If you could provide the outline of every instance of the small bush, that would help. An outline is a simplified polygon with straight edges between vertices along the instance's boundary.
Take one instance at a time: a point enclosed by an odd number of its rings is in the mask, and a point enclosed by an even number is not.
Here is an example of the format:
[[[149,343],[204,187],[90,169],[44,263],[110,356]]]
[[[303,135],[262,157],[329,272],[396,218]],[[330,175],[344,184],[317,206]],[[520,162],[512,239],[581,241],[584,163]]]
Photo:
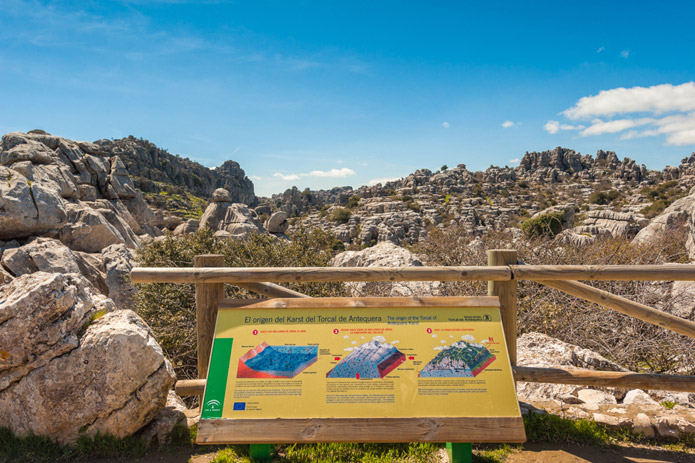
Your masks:
[[[553,237],[562,231],[562,225],[563,213],[559,212],[545,214],[535,218],[528,219],[522,223],[522,230],[527,239],[532,239],[547,237]]]
[[[360,198],[358,195],[352,195],[349,199],[347,204],[347,208],[352,209],[353,209],[359,206]]]
[[[589,197],[589,202],[595,204],[601,205],[605,205],[610,203],[614,200],[619,197],[620,193],[616,190],[611,190],[609,191],[596,191],[592,193]]]
[[[348,222],[351,216],[350,210],[343,208],[335,208],[331,214],[329,220],[340,224],[344,224]]]

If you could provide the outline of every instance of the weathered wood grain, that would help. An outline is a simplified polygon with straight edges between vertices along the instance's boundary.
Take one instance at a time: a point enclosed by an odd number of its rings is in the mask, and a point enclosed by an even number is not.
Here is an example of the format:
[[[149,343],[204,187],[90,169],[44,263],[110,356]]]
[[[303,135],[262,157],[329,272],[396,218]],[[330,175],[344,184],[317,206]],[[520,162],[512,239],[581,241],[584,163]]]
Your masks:
[[[516,280],[511,280],[507,281],[488,281],[488,296],[499,297],[500,303],[500,310],[505,337],[511,365],[514,366],[517,362],[517,284]],[[500,266],[517,264],[517,250],[506,250],[496,249],[487,251],[488,261],[488,266]]]
[[[200,444],[271,443],[346,442],[496,442],[521,443],[526,440],[522,417],[470,417],[468,418],[394,418],[304,419],[226,419],[200,420],[196,442]]]
[[[513,366],[514,377],[516,381],[562,384],[570,384],[603,387],[613,387],[629,389],[641,389],[664,390],[688,392],[695,392],[695,376],[648,374],[629,372],[602,371],[572,368],[550,368]]]
[[[352,268],[314,267],[270,268],[266,267],[244,268],[152,268],[136,267],[131,270],[131,280],[136,283],[232,283],[291,282],[369,281],[453,281],[474,280],[483,281],[487,280],[504,281],[511,279],[511,271],[508,266],[488,267],[426,267],[401,267],[397,268],[379,267]]]
[[[195,288],[197,334],[197,354],[198,378],[207,378],[208,368],[214,335],[215,326],[219,300],[224,296],[224,283],[196,283]],[[220,255],[199,255],[194,257],[194,267],[218,267],[224,264],[224,256]]]
[[[511,265],[512,272],[515,280],[601,280],[622,281],[631,280],[654,281],[670,281],[674,280],[687,281],[695,281],[695,265],[669,264],[661,265],[607,265],[603,266],[597,265]]]
[[[499,299],[495,297],[480,296],[464,297],[353,297],[298,298],[250,299],[224,299],[219,302],[219,309],[233,309],[242,308],[247,309],[270,308],[321,308],[332,309],[361,307],[382,308],[401,307],[405,308],[414,307],[459,307],[463,309],[478,307],[499,307]]]

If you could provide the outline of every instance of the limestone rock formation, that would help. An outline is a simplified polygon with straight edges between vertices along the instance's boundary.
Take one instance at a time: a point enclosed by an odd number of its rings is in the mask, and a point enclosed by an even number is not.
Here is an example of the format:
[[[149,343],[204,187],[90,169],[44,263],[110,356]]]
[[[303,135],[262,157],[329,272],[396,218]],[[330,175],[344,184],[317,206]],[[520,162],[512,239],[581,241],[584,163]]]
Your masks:
[[[171,154],[148,141],[130,136],[130,137],[114,140],[99,140],[92,144],[91,150],[97,150],[122,162],[134,179],[134,187],[144,192],[158,193],[164,190],[162,185],[175,185],[184,187],[196,196],[208,198],[216,188],[223,188],[231,193],[231,201],[254,206],[257,202],[252,183],[238,164],[230,159],[215,169],[209,169],[194,161]]]
[[[229,202],[231,197],[227,191],[223,189],[217,189],[213,195],[213,200],[208,206],[200,220],[200,227],[207,227],[214,231],[220,236],[244,239],[254,232],[261,233],[265,231],[260,222],[255,212],[243,204]]]
[[[63,443],[74,442],[81,431],[91,435],[97,432],[108,433],[121,437],[131,435],[152,419],[164,405],[174,379],[173,371],[145,323],[133,312],[126,310],[110,312],[90,324],[90,317],[100,310],[109,311],[113,309],[112,302],[95,292],[81,275],[37,272],[17,278],[0,292],[0,344],[2,351],[0,358],[0,421],[18,435],[33,433],[48,436]]]
[[[16,239],[53,231],[59,228],[65,223],[67,218],[65,202],[58,192],[42,184],[32,182],[18,172],[5,166],[0,166],[0,239]]]
[[[331,264],[336,267],[389,267],[422,266],[422,261],[409,251],[390,242],[381,242],[374,246],[360,251],[347,251],[336,255]],[[347,284],[348,292],[353,296],[431,296],[440,294],[439,282],[356,282]]]

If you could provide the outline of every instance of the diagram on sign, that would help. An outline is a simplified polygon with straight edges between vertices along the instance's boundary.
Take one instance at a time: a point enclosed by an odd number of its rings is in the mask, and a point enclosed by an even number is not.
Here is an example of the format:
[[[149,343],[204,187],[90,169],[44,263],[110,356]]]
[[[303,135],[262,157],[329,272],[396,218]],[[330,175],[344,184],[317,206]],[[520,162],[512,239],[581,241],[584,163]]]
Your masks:
[[[386,342],[382,337],[377,337],[382,340],[374,339],[355,348],[350,348],[351,353],[343,359],[331,370],[326,375],[327,378],[354,378],[358,379],[373,378],[383,378],[405,361],[405,355],[398,350],[394,345]]]
[[[237,373],[237,378],[292,378],[317,361],[318,351],[318,346],[289,346],[269,345],[265,342],[250,350],[240,358]]]
[[[464,336],[470,340],[462,340],[454,343],[448,346],[440,346],[434,349],[441,350],[419,373],[419,377],[474,377],[478,375],[497,358],[481,343],[471,342],[474,340],[472,336]]]

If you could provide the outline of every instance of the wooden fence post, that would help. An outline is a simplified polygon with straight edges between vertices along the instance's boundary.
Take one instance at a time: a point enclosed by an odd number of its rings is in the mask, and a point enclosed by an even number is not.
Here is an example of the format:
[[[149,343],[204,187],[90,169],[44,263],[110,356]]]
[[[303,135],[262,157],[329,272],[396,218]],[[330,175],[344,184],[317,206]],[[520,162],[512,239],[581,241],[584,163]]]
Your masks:
[[[509,281],[488,281],[488,295],[499,297],[502,322],[510,358],[511,365],[516,367],[517,361],[517,337],[516,333],[517,325],[517,281],[513,279]],[[488,266],[516,265],[517,261],[517,250],[508,250],[494,249],[487,251],[488,261]]]
[[[207,378],[208,368],[214,335],[215,325],[218,306],[218,302],[224,295],[224,283],[196,283],[195,288],[197,330],[197,356],[198,378]],[[199,255],[194,257],[194,267],[224,267],[224,255],[209,255]]]

